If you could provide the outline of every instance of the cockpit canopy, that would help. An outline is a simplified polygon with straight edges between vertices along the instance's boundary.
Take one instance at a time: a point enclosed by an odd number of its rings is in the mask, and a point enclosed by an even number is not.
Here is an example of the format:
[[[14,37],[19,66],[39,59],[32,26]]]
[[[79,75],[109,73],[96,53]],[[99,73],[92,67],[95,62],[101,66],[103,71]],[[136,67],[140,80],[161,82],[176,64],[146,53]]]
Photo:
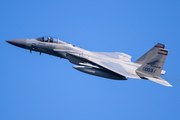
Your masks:
[[[67,43],[63,41],[58,38],[47,36],[42,36],[44,37],[36,38],[38,41],[45,42],[58,43]]]

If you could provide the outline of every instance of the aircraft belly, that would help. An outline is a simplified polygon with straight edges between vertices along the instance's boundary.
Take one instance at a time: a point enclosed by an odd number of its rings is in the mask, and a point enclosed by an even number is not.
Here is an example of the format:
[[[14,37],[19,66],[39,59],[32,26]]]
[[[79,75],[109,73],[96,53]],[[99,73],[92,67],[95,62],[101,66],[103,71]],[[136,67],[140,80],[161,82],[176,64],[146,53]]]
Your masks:
[[[117,80],[128,80],[123,76],[119,75],[110,71],[108,71],[100,69],[90,67],[84,66],[74,66],[72,67],[82,72],[93,75],[106,78]]]

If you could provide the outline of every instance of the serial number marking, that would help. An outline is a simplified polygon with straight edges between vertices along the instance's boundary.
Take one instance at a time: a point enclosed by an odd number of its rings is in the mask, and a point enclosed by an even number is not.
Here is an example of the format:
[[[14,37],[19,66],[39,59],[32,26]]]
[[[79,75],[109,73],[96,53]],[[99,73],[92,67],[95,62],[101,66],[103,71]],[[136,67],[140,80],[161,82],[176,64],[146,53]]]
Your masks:
[[[143,69],[141,70],[152,73],[156,71],[156,70],[151,69],[153,68],[143,67]]]

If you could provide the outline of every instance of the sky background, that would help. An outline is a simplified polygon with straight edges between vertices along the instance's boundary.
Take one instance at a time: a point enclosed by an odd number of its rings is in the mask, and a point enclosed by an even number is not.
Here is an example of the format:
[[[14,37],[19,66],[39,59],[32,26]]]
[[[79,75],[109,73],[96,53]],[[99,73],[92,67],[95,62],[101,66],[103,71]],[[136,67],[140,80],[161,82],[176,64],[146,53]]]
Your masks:
[[[75,0],[34,0],[30,1],[18,0],[0,0],[0,42],[1,46],[0,53],[0,120],[101,120],[130,120],[134,119],[141,120],[176,120],[180,119],[180,66],[179,62],[180,56],[179,48],[180,44],[180,1],[178,0],[124,0],[103,0]],[[41,55],[37,52],[31,52],[27,50],[13,46],[5,42],[6,40],[22,38],[37,38],[46,35],[50,35],[61,39],[64,41],[91,51],[106,52],[123,52],[132,56],[132,61],[134,61],[155,45],[158,42],[166,44],[166,48],[170,51],[168,55],[163,69],[167,71],[165,76],[160,76],[173,85],[173,88],[166,87],[151,81],[134,79],[129,79],[126,81],[117,81],[94,76],[80,72],[72,68],[73,64],[64,59],[44,54]]]

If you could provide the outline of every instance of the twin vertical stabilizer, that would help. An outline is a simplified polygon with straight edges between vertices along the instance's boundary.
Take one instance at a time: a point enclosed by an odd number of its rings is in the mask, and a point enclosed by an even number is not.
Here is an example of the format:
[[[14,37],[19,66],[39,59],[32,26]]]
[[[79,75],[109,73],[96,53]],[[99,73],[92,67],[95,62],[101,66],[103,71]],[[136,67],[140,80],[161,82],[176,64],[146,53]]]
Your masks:
[[[136,61],[134,62],[137,63],[142,64],[136,71],[137,75],[143,79],[147,79],[158,83],[163,85],[172,87],[172,85],[171,85],[166,81],[161,78],[160,77],[164,63],[166,59],[167,55],[169,51],[165,49],[164,50],[165,45],[159,43],[151,49]]]

